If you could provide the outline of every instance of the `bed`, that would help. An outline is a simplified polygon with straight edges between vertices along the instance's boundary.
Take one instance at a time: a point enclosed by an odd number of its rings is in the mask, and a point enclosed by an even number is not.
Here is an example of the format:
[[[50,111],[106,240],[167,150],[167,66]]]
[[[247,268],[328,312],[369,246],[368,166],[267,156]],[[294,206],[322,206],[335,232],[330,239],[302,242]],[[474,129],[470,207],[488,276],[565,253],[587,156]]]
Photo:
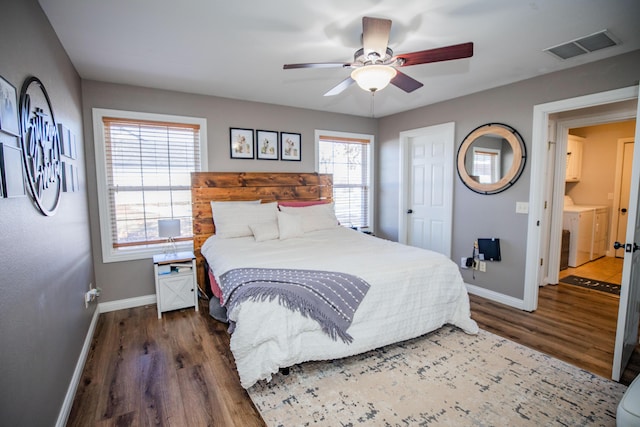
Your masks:
[[[368,286],[350,320],[347,339],[329,335],[319,321],[282,305],[277,298],[252,298],[236,303],[228,312],[228,319],[233,328],[230,344],[242,386],[248,388],[260,380],[268,380],[280,369],[311,360],[328,360],[345,357],[422,335],[446,324],[452,324],[471,334],[477,333],[478,327],[470,317],[469,299],[457,265],[441,254],[377,238],[330,221],[332,185],[330,176],[317,174],[195,173],[192,177],[192,197],[194,217],[194,237],[199,283],[205,283],[208,268],[216,286],[227,283],[230,274],[245,269],[290,270],[312,272],[330,272],[360,279]],[[273,220],[274,204],[277,208],[278,238],[263,231],[236,236],[227,232],[230,228],[225,211],[231,208],[242,218],[242,212],[268,212],[269,221]],[[246,203],[237,206],[223,205],[217,201],[261,201],[259,209]],[[280,206],[291,200],[309,202],[302,206]],[[212,211],[212,206],[219,219],[217,224]],[[211,304],[216,305],[218,299],[213,295]],[[291,229],[289,220],[298,226]]]

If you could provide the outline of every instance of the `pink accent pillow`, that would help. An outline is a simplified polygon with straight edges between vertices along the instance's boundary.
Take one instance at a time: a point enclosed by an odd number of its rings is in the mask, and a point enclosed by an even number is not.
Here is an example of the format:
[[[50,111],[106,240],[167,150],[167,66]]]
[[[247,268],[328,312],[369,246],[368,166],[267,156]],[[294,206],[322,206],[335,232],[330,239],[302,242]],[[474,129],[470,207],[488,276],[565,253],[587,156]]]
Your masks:
[[[279,201],[277,206],[292,207],[306,207],[311,206],[332,203],[328,200],[311,200],[307,201]]]
[[[222,292],[216,280],[214,275],[210,269],[208,271],[208,275],[209,277],[211,290],[214,296],[219,299],[221,303],[223,303],[222,299]]]

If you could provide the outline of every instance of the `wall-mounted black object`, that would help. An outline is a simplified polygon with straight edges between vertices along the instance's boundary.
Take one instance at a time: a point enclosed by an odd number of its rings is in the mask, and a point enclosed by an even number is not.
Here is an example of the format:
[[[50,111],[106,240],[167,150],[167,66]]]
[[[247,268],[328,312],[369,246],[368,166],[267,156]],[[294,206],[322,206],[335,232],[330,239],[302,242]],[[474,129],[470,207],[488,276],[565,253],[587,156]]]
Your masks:
[[[484,260],[495,261],[501,261],[500,246],[500,240],[497,238],[478,238],[478,253],[484,256]]]

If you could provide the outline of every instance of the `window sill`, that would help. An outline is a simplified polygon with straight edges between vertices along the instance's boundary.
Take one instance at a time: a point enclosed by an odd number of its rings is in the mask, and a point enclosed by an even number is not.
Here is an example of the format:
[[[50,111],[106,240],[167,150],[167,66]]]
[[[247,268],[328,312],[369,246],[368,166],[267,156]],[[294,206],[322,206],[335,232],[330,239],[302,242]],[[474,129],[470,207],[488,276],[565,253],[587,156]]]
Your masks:
[[[109,263],[129,261],[147,259],[151,258],[155,255],[162,253],[167,249],[167,245],[148,245],[150,246],[138,247],[139,248],[132,247],[124,249],[112,249],[108,251],[103,250],[103,263]],[[176,252],[193,251],[193,241],[176,244]]]

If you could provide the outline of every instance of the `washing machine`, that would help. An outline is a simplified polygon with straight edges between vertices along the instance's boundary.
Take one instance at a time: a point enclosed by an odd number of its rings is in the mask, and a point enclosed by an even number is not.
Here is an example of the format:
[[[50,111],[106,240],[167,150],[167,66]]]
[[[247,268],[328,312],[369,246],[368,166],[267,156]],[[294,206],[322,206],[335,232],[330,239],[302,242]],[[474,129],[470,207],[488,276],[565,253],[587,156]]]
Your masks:
[[[570,230],[568,264],[571,267],[577,267],[585,263],[605,255],[606,251],[606,247],[608,216],[608,207],[604,206],[588,205],[576,205],[569,196],[565,196],[565,201],[563,215],[563,229]]]
[[[591,254],[593,238],[593,227],[595,210],[591,208],[584,208],[577,205],[567,207],[566,205],[563,214],[563,229],[569,230],[570,235],[569,242],[569,248],[568,265],[571,267],[577,267],[591,260]]]

